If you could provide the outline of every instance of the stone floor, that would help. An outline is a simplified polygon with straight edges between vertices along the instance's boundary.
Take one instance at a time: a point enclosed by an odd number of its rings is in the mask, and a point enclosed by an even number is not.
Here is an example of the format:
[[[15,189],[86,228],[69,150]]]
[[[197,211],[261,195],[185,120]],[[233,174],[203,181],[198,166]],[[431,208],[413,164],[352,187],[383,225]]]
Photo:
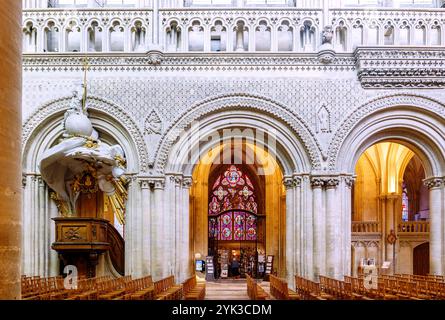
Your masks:
[[[247,285],[245,279],[223,279],[215,281],[206,281],[206,300],[249,300],[247,293]],[[269,287],[269,282],[262,281],[260,284],[265,290],[268,294],[270,292]]]

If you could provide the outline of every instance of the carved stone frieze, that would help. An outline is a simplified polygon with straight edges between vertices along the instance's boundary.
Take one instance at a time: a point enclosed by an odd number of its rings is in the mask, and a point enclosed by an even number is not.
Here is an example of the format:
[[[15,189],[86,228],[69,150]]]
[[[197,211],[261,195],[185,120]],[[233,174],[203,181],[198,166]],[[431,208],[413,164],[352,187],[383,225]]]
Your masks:
[[[400,48],[394,47],[390,48],[380,47],[358,47],[354,52],[358,77],[361,83],[364,88],[384,88],[388,89],[413,88],[445,88],[445,50],[437,48]]]

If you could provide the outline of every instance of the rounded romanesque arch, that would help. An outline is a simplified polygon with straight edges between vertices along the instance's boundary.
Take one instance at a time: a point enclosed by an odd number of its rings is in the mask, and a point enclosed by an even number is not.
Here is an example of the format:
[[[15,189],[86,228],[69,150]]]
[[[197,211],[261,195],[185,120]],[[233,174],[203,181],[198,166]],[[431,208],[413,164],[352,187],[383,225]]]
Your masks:
[[[286,174],[292,174],[296,171],[308,172],[312,169],[316,170],[321,167],[321,148],[309,127],[303,119],[293,113],[286,107],[267,98],[245,94],[232,94],[213,97],[196,104],[179,116],[167,130],[167,134],[162,139],[156,153],[154,167],[158,174],[173,170],[177,172],[183,170],[176,165],[181,165],[184,154],[185,142],[178,142],[187,135],[186,131],[196,126],[200,136],[207,136],[220,129],[240,127],[252,128],[264,131],[274,131],[277,139],[277,152],[282,154],[281,164]],[[175,161],[176,166],[171,164],[170,160]]]
[[[97,97],[89,97],[87,103],[91,119],[94,126],[112,136],[116,141],[122,145],[126,153],[127,159],[128,169],[130,173],[134,173],[146,171],[148,159],[147,151],[143,136],[135,121],[120,107],[104,99]],[[69,107],[71,97],[64,97],[45,104],[34,112],[26,121],[23,126],[22,135],[22,142],[23,166],[24,170],[36,171],[39,154],[57,140],[62,133],[62,128],[61,123],[64,113]]]
[[[442,239],[443,229],[443,221],[445,221],[444,208],[442,196],[444,188],[445,162],[445,106],[439,102],[423,96],[407,94],[396,94],[388,96],[380,97],[367,103],[354,111],[340,127],[336,134],[329,153],[329,166],[330,170],[346,173],[353,173],[359,158],[368,148],[380,142],[394,142],[404,145],[417,155],[425,170],[425,177],[423,181],[429,190],[429,214],[430,270],[430,274],[442,274],[445,266],[442,261],[443,243]],[[397,192],[391,192],[387,197],[397,196]],[[389,211],[389,214],[395,214]]]
[[[420,157],[425,165],[426,176],[443,176],[445,172],[445,129],[444,125],[445,111],[444,105],[432,99],[418,95],[396,94],[391,96],[379,97],[363,105],[350,114],[337,131],[331,144],[329,154],[329,169],[333,171],[348,172],[353,172],[356,163],[361,154],[370,146],[381,141],[396,141],[408,146]]]

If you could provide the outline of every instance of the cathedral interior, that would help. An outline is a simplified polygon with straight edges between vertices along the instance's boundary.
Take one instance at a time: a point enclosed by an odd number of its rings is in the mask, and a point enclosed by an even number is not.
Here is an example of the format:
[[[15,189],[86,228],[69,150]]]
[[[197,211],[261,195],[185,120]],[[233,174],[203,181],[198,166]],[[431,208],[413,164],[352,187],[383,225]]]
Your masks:
[[[199,300],[208,299],[305,300],[445,300],[445,0],[26,0],[6,2],[0,6],[0,123],[0,218],[0,299],[47,300]]]

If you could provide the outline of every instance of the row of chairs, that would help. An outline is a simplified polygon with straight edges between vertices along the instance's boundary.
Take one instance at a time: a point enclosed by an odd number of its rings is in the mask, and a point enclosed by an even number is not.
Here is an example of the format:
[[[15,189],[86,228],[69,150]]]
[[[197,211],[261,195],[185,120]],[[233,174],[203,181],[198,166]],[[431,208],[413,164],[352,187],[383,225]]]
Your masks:
[[[205,284],[197,284],[195,277],[192,277],[182,284],[177,285],[173,275],[155,282],[154,283],[151,276],[149,276],[137,279],[133,279],[129,276],[118,278],[112,278],[108,276],[92,278],[80,278],[77,282],[77,286],[72,288],[65,288],[63,276],[46,278],[22,276],[22,299],[29,300],[156,300],[204,299],[205,293]]]
[[[265,291],[252,277],[247,274],[246,275],[247,287],[247,291],[248,295],[251,300],[267,300],[270,298],[268,294]]]
[[[351,283],[323,276],[319,276],[321,290],[325,293],[331,296],[336,300],[351,300],[355,298],[360,298],[354,296],[352,291],[352,287]]]
[[[101,297],[111,292],[119,290],[123,288],[127,282],[131,281],[131,277],[129,276],[118,278],[114,278],[98,281],[86,281],[90,284],[88,286],[80,285],[76,291],[79,291],[76,293],[69,293],[69,297],[65,297],[66,300],[97,300]]]
[[[392,276],[390,275],[382,275],[382,277],[393,277],[406,279],[410,281],[428,281],[441,282],[445,282],[445,276],[443,275],[422,275],[404,274],[396,274]]]
[[[155,282],[154,285],[154,289],[155,299],[158,300],[181,300],[183,296],[183,294],[182,285],[176,285],[175,283],[174,276],[170,276],[168,277]]]
[[[422,300],[430,299],[441,300],[445,299],[445,281],[440,277],[436,277],[409,275],[398,275],[390,276],[386,275],[378,278],[379,286],[384,286],[387,288],[388,294],[396,295],[404,299],[424,299]]]
[[[309,280],[299,276],[295,276],[296,289],[296,293],[304,300],[333,300],[334,297],[322,291],[321,288],[320,283]]]
[[[206,287],[205,283],[198,283],[196,277],[197,276],[192,276],[183,283],[183,291],[184,299],[187,300],[204,300],[205,295],[206,291]]]
[[[29,277],[25,276],[22,276],[21,287],[22,285],[22,299],[27,300],[57,300],[66,299],[90,290],[102,282],[111,281],[111,277],[107,276],[86,279],[85,277],[79,277],[76,283],[71,283],[72,286],[77,285],[76,287],[66,288],[64,278],[60,276],[56,277],[42,278],[38,276]]]
[[[376,286],[371,283],[365,288],[365,277],[357,277],[359,278],[345,276],[345,282],[351,283],[353,293],[372,299],[387,300],[428,300],[433,299],[440,300],[445,299],[445,283],[440,280],[409,280],[414,279],[413,275],[408,276],[392,275],[382,275],[374,279]]]
[[[275,298],[279,300],[300,300],[301,298],[297,293],[289,288],[287,283],[285,280],[281,279],[276,276],[272,275],[270,275],[270,289],[271,295]]]
[[[100,300],[154,300],[154,291],[152,277],[150,276],[141,278],[127,281],[122,285],[114,290],[101,295],[97,298]]]
[[[375,279],[376,285],[369,284],[369,286],[365,286],[365,277],[358,278],[345,276],[343,281],[323,276],[320,276],[320,284],[298,276],[295,277],[297,294],[303,299],[314,300],[314,299],[321,300],[376,300],[406,300],[445,299],[445,283],[440,280],[421,280],[413,281],[408,279],[414,279],[414,277],[405,275],[405,276],[395,275],[397,276],[382,276]]]

